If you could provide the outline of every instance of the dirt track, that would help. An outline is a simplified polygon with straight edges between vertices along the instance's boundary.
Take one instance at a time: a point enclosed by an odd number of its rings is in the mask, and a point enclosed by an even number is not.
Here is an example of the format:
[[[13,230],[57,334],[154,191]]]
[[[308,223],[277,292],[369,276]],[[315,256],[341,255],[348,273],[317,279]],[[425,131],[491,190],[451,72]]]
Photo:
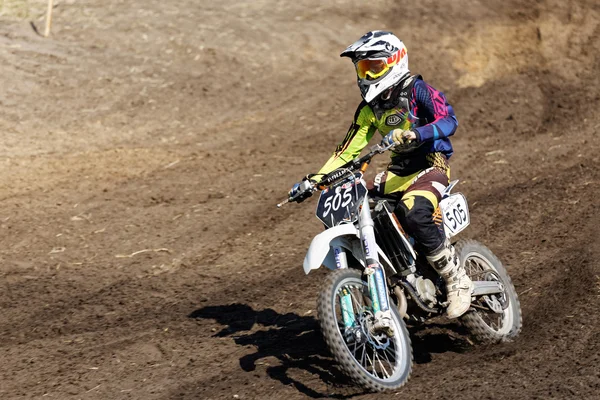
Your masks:
[[[66,0],[56,6],[52,38],[40,38],[26,21],[0,15],[0,196],[1,200],[0,289],[0,398],[111,399],[218,399],[387,398],[462,399],[600,399],[600,220],[597,211],[600,177],[600,4],[596,1],[419,1],[399,2],[340,0],[324,5],[318,0],[291,3],[265,0],[197,2]],[[300,266],[307,246],[320,227],[312,215],[315,200],[278,210],[274,207],[295,180],[320,167],[345,133],[359,99],[352,65],[337,56],[345,46],[370,29],[391,29],[407,43],[412,69],[447,94],[461,123],[454,141],[453,173],[471,203],[472,225],[465,235],[487,243],[506,264],[521,295],[524,318],[523,335],[514,343],[491,347],[472,346],[459,324],[444,324],[413,333],[416,363],[411,381],[396,394],[375,395],[362,392],[340,374],[320,337],[315,318],[315,299],[324,270],[305,277]],[[35,17],[43,12],[43,1],[31,1]]]

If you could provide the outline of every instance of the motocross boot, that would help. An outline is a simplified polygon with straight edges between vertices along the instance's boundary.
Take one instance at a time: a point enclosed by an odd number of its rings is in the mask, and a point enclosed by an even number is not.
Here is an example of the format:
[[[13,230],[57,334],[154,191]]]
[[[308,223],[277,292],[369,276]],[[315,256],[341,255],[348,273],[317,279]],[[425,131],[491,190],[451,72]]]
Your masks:
[[[427,259],[430,264],[446,282],[447,298],[449,304],[446,311],[449,319],[457,318],[467,312],[470,307],[471,301],[471,296],[474,289],[474,285],[471,279],[467,275],[465,269],[461,265],[457,255],[453,246],[447,240],[431,254],[426,256]]]

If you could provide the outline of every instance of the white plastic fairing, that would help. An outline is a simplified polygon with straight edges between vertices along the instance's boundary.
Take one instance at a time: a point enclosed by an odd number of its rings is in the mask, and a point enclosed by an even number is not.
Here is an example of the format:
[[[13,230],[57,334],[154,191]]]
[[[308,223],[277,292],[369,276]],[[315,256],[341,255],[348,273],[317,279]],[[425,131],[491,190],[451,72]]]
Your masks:
[[[395,272],[396,270],[391,262],[387,256],[379,246],[378,247],[378,254],[380,261],[381,264],[386,264],[388,269]]]
[[[449,196],[453,188],[458,184],[459,180],[453,180],[455,181],[451,181],[442,194],[442,198],[445,198]]]
[[[331,242],[337,238],[341,239],[336,244],[350,249],[352,246],[349,240],[344,240],[343,236],[349,235],[352,238],[358,238],[359,232],[353,224],[342,224],[328,229],[314,237],[309,248],[304,260],[303,266],[305,274],[308,274],[311,270],[316,269],[323,265],[331,269],[336,269],[336,264],[333,254],[329,254],[331,249]]]

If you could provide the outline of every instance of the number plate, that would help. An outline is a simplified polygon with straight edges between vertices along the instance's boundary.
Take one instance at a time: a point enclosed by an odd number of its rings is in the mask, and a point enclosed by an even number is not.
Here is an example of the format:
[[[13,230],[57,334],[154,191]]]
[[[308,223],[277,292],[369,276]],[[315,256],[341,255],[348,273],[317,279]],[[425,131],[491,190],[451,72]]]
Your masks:
[[[466,199],[461,193],[457,193],[451,195],[440,202],[440,205],[443,217],[444,226],[448,237],[454,236],[466,228],[470,222],[468,207]]]
[[[344,222],[354,222],[358,216],[358,210],[367,192],[364,182],[354,177],[353,177],[322,191],[317,208],[316,215],[327,227],[332,227]]]

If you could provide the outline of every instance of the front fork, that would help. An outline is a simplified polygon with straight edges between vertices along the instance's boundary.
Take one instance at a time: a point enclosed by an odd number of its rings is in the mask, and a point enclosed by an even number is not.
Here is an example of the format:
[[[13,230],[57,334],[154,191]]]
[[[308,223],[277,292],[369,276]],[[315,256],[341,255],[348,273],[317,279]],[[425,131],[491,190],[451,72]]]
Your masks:
[[[372,218],[367,196],[365,196],[359,217],[359,226],[361,241],[366,263],[365,273],[367,278],[369,293],[372,303],[372,311],[377,318],[379,311],[385,314],[389,313],[389,304],[385,274],[384,270],[380,264],[377,250],[378,248],[375,238],[374,223]]]
[[[375,240],[374,223],[372,219],[367,197],[365,196],[359,218],[359,225],[361,242],[366,263],[365,273],[367,278],[368,291],[371,302],[372,313],[377,317],[382,314],[389,314],[389,298],[387,292],[387,287],[385,273],[379,261],[377,250],[377,245]],[[351,295],[345,288],[340,297],[340,306],[345,327],[349,328],[355,325],[355,312],[360,310],[354,310]],[[333,247],[337,268],[347,268],[347,264],[346,255],[344,249],[340,247]]]

